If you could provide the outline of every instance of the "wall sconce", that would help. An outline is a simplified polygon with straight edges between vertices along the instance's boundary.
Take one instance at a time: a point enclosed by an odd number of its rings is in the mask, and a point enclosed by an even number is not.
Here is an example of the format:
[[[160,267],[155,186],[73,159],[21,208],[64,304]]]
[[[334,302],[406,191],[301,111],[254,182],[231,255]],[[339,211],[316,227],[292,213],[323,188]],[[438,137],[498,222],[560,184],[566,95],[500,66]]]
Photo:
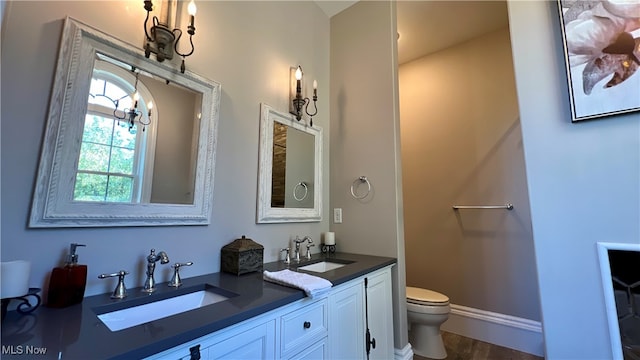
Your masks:
[[[313,126],[313,121],[312,117],[317,114],[317,81],[314,79],[313,86],[313,95],[312,99],[314,104],[315,112],[312,114],[308,112],[308,107],[311,100],[308,98],[302,98],[302,85],[301,85],[303,74],[300,64],[297,68],[291,67],[290,75],[291,85],[290,93],[292,106],[289,112],[294,115],[299,122],[302,118],[302,112],[303,106],[305,112],[310,118],[310,126]],[[295,82],[292,80],[295,79]]]
[[[142,113],[138,108],[139,94],[137,90],[138,80],[138,74],[136,71],[136,77],[134,89],[134,93],[131,95],[133,103],[131,108],[126,108],[123,110],[118,109],[119,104],[119,100],[112,100],[115,106],[113,114],[120,124],[120,120],[125,120],[129,127],[129,132],[132,132],[134,126],[136,121],[143,126],[143,133],[146,128],[146,126],[150,124],[151,112],[153,105],[151,101],[146,105],[148,110],[146,120]],[[123,115],[118,115],[119,110]],[[135,69],[131,71],[135,71]]]
[[[182,35],[182,30],[177,28],[171,29],[172,14],[174,14],[175,5],[174,0],[162,0],[161,16],[160,19],[154,15],[152,19],[152,26],[148,29],[148,23],[151,11],[153,11],[153,4],[151,0],[144,0],[144,8],[147,13],[144,23],[144,27],[146,39],[145,52],[145,57],[149,58],[151,53],[156,54],[157,61],[162,62],[166,59],[172,60],[174,52],[182,57],[182,61],[180,70],[183,74],[185,71],[185,58],[193,54],[194,48],[192,37],[195,33],[194,21],[196,12],[196,6],[193,0],[188,3],[188,13],[190,16],[190,21],[187,30],[191,47],[191,51],[187,53],[180,53],[178,49],[178,43]]]

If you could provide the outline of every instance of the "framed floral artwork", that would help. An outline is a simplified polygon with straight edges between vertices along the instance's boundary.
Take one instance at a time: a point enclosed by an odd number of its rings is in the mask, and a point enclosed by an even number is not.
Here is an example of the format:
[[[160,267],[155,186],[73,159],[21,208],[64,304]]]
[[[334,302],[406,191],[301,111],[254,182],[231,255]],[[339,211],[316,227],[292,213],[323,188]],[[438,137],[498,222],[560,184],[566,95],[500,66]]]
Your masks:
[[[640,0],[557,0],[561,24],[565,56],[571,111],[573,122],[640,110],[640,66]]]

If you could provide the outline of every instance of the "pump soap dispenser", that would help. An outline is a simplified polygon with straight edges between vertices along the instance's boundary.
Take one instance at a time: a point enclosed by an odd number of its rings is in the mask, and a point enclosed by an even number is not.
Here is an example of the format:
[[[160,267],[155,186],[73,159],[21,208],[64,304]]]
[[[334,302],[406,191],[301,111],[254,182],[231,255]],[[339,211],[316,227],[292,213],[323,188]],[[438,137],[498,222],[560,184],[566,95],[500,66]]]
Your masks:
[[[87,245],[72,243],[70,246],[70,251],[65,264],[63,267],[57,267],[52,270],[49,285],[47,306],[57,308],[61,308],[82,302],[84,295],[86,285],[87,273],[87,265],[78,265],[78,256],[76,253],[76,247]]]

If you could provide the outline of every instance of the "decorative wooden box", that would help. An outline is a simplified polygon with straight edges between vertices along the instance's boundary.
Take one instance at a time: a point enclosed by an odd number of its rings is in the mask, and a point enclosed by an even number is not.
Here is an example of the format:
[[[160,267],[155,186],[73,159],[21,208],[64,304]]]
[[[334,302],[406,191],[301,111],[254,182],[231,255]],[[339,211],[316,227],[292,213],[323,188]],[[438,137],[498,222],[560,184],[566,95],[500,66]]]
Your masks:
[[[237,239],[221,248],[221,271],[239,275],[251,272],[262,271],[263,267],[263,259],[264,247],[243,235],[241,239]]]

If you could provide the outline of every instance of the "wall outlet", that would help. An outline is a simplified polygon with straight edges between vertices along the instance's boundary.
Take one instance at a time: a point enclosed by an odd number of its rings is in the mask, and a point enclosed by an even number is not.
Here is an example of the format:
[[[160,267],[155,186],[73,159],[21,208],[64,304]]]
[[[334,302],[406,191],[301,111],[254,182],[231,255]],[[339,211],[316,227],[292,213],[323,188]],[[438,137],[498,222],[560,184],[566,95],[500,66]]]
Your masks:
[[[336,224],[342,223],[342,209],[340,208],[334,208],[333,217],[333,222]]]

